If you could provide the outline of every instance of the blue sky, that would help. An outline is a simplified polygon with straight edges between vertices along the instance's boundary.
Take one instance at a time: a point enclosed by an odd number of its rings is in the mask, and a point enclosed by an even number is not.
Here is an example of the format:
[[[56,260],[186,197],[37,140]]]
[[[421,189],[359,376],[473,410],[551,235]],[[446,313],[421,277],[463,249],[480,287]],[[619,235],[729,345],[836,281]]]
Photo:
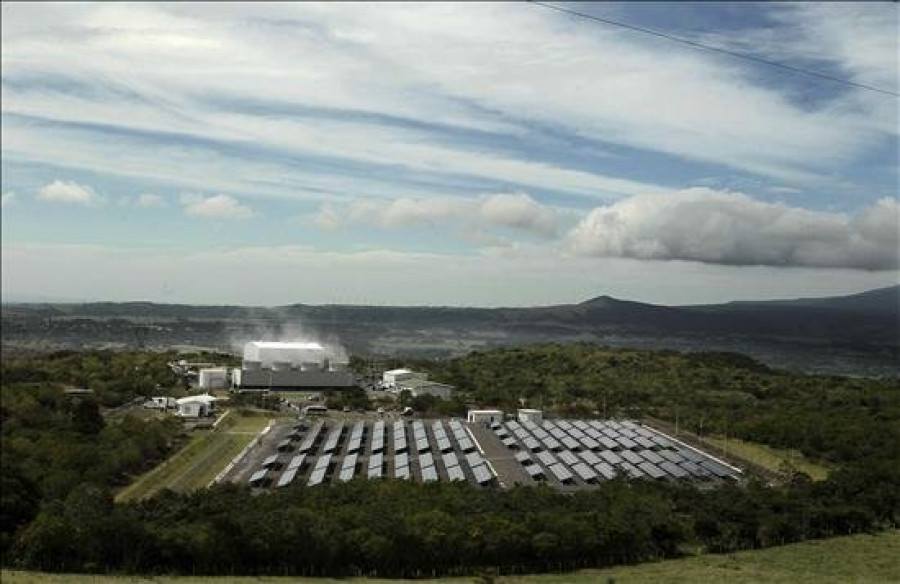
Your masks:
[[[41,4],[7,3],[2,6],[2,291],[5,299],[44,298],[252,304],[355,302],[389,304],[518,305],[575,302],[602,294],[668,304],[849,293],[898,282],[898,98],[767,67],[521,3]],[[568,3],[565,7],[896,92],[898,88],[898,6],[891,3]]]

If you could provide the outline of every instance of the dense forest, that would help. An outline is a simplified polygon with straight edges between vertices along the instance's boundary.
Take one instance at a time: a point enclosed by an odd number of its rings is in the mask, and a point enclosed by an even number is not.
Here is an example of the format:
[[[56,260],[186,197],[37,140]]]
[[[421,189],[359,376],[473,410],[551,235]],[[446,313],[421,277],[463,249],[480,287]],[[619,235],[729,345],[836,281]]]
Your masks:
[[[731,353],[688,353],[610,348],[587,343],[541,345],[476,352],[457,359],[430,361],[391,361],[388,366],[409,366],[429,372],[431,379],[452,384],[463,390],[470,402],[512,410],[523,405],[547,409],[563,416],[651,416],[672,422],[700,435],[725,434],[781,448],[797,448],[810,457],[839,463],[868,455],[900,457],[900,380],[894,378],[877,379],[805,374],[773,369],[747,357]]]
[[[545,488],[477,489],[467,485],[361,481],[335,486],[290,488],[258,497],[242,486],[228,485],[185,495],[167,492],[142,502],[113,504],[112,490],[132,473],[164,455],[181,431],[165,421],[99,414],[151,388],[179,392],[181,382],[161,366],[169,357],[164,354],[88,352],[3,360],[2,417],[3,426],[2,553],[4,565],[40,570],[192,573],[417,576],[472,573],[491,567],[504,572],[562,570],[673,557],[698,550],[725,552],[900,525],[900,389],[896,379],[863,379],[801,375],[772,370],[739,355],[626,350],[586,345],[547,345],[473,353],[460,359],[405,364],[428,370],[432,378],[458,385],[462,397],[445,404],[424,400],[417,406],[455,409],[465,402],[498,406],[538,405],[560,414],[654,416],[671,420],[677,414],[682,425],[703,433],[725,431],[764,443],[800,448],[812,456],[832,461],[837,468],[826,480],[814,482],[800,472],[785,484],[767,485],[757,481],[702,490],[690,485],[616,479],[595,490],[566,495]],[[65,395],[61,388],[68,383],[99,388],[97,398]],[[130,381],[117,384],[117,374]]]

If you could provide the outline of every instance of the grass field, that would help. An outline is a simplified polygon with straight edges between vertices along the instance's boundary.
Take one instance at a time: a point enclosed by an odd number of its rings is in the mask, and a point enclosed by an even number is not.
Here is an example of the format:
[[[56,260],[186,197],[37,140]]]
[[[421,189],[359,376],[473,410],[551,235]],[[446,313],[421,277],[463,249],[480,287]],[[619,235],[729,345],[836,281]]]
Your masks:
[[[829,471],[827,467],[808,460],[800,452],[775,449],[766,445],[730,438],[727,442],[727,451],[744,458],[760,466],[773,471],[779,471],[782,464],[786,462],[797,470],[805,473],[815,480],[826,480]],[[724,450],[726,443],[724,437],[719,436],[715,437],[705,437],[702,439]]]
[[[612,583],[620,584],[679,583],[704,584],[720,583],[753,584],[763,582],[771,584],[870,583],[900,582],[900,531],[896,530],[876,535],[860,535],[807,542],[764,550],[722,555],[706,555],[642,565],[596,570],[586,570],[573,573],[502,577],[495,581],[506,584],[567,584]],[[378,579],[327,579],[232,577],[226,578],[204,577],[151,577],[56,575],[28,572],[2,571],[3,584],[286,584],[291,581],[306,584],[334,584],[352,582],[375,584],[393,581]],[[472,577],[436,580],[415,580],[417,584],[428,582],[446,584],[478,581]]]
[[[165,487],[180,492],[206,487],[215,477],[268,423],[268,418],[260,416],[240,416],[232,411],[222,422],[216,430],[195,430],[188,444],[165,461],[147,473],[139,477],[115,497],[117,501],[147,498]]]

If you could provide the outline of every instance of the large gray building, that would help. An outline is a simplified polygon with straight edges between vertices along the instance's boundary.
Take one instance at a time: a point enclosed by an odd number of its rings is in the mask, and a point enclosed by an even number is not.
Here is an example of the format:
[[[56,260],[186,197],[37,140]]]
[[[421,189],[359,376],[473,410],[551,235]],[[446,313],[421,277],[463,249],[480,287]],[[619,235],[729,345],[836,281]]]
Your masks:
[[[347,369],[347,360],[317,342],[283,342],[253,341],[245,345],[242,368],[233,371],[233,387],[239,391],[248,391],[271,390],[276,391],[346,389],[357,385],[356,377]]]

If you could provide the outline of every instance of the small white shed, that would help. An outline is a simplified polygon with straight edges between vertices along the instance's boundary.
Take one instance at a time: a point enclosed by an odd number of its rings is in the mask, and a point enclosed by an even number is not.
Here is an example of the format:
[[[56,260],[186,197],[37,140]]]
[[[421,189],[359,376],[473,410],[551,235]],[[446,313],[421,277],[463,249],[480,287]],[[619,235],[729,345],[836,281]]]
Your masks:
[[[478,423],[491,424],[495,422],[503,422],[503,413],[501,410],[491,409],[486,409],[484,410],[469,410],[467,414],[467,421],[471,423]]]
[[[542,410],[534,409],[518,409],[517,413],[517,417],[519,422],[528,422],[541,423],[543,418],[542,414]]]
[[[177,415],[184,417],[194,418],[207,416],[215,407],[216,398],[207,394],[203,394],[177,399],[178,410]]]

